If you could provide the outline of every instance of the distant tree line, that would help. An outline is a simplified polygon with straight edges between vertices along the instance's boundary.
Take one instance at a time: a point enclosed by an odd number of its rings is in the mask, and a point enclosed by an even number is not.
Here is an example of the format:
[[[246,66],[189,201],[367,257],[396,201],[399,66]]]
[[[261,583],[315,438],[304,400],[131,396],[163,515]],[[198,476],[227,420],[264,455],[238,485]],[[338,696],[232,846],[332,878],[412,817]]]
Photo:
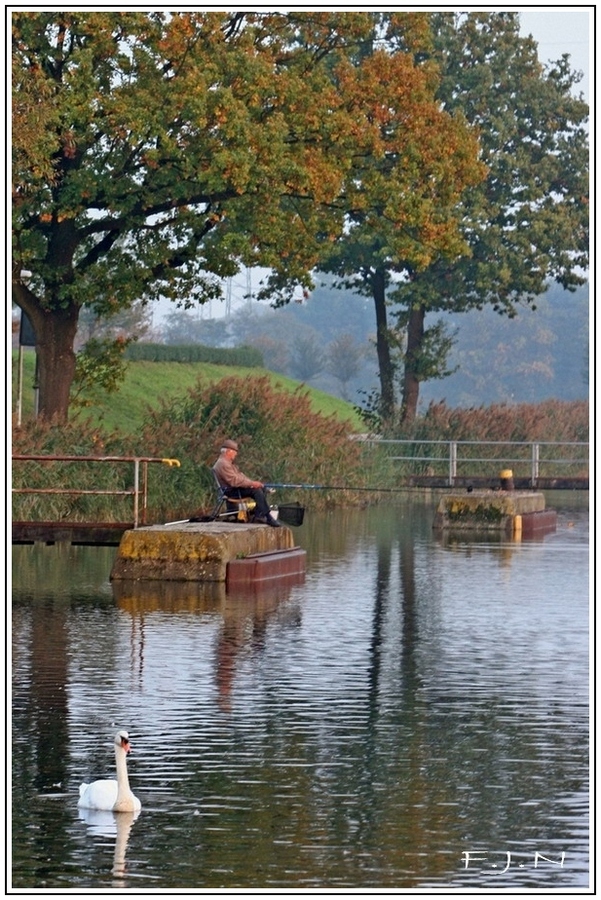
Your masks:
[[[523,308],[512,318],[500,316],[491,308],[463,313],[431,313],[429,318],[441,320],[451,342],[446,364],[452,373],[445,378],[433,378],[423,384],[419,409],[431,402],[445,401],[452,407],[504,402],[539,402],[546,399],[575,400],[588,397],[589,299],[588,284],[569,292],[556,285],[536,300],[536,310]],[[245,343],[260,350],[266,367],[335,394],[360,406],[368,405],[368,397],[378,392],[378,381],[374,315],[371,304],[364,296],[332,287],[332,280],[328,278],[302,303],[274,310],[259,304],[246,305],[229,318],[201,319],[186,311],[169,313],[162,326],[162,340],[171,341],[174,335],[184,334],[200,343],[223,348]]]

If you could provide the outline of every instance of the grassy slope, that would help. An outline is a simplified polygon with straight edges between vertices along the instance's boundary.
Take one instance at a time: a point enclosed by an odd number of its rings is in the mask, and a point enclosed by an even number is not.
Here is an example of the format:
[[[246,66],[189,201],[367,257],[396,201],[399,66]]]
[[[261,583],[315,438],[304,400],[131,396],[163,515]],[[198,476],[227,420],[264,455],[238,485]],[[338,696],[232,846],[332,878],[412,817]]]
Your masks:
[[[200,379],[205,383],[230,376],[249,378],[267,376],[284,390],[293,391],[299,387],[299,382],[266,370],[206,364],[146,362],[129,362],[125,379],[117,394],[100,397],[96,405],[79,411],[79,416],[101,422],[108,431],[118,430],[126,433],[134,431],[140,426],[147,410],[159,406],[160,402],[183,394]],[[362,430],[361,422],[352,405],[331,395],[303,386],[310,396],[314,410],[326,416],[333,415],[342,420],[347,421],[358,430]],[[32,390],[34,359],[33,352],[24,353],[23,400],[23,417],[31,415],[33,404],[33,394]],[[16,351],[13,355],[13,409],[16,409],[17,381],[17,356]],[[77,413],[73,409],[71,419]]]

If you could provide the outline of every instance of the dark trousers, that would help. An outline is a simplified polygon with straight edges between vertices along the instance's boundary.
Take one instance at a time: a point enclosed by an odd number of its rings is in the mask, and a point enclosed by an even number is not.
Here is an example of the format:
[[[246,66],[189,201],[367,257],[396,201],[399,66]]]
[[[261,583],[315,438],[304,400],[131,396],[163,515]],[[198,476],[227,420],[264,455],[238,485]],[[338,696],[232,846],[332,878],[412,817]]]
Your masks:
[[[226,497],[239,498],[251,497],[255,502],[256,506],[254,514],[262,517],[266,517],[270,515],[270,509],[263,489],[259,488],[227,488],[225,491]]]

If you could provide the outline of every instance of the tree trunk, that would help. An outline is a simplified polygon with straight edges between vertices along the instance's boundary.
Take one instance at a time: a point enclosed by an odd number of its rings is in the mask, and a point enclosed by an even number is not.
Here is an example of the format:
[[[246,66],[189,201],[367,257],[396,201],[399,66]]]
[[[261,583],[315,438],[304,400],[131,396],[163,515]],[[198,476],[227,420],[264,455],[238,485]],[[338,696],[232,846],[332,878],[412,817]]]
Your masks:
[[[394,369],[391,357],[387,319],[385,274],[383,270],[377,269],[370,278],[376,313],[376,342],[380,384],[380,412],[381,418],[384,423],[392,420],[395,408],[394,395]]]
[[[419,396],[419,361],[424,337],[425,307],[421,305],[410,308],[407,332],[407,346],[405,358],[401,415],[401,425],[406,426],[411,426],[415,420]]]
[[[79,313],[79,307],[72,305],[64,309],[46,310],[28,305],[26,310],[35,333],[39,386],[39,395],[38,414],[39,418],[64,424],[68,418],[70,391],[75,372],[76,358],[73,349]]]

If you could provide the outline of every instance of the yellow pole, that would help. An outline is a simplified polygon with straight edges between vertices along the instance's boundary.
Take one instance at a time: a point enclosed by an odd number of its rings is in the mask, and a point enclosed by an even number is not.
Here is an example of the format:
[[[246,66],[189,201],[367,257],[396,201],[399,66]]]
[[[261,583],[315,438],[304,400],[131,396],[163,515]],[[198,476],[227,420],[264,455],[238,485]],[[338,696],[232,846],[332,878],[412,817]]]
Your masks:
[[[514,515],[514,540],[520,541],[522,537],[522,515]]]

